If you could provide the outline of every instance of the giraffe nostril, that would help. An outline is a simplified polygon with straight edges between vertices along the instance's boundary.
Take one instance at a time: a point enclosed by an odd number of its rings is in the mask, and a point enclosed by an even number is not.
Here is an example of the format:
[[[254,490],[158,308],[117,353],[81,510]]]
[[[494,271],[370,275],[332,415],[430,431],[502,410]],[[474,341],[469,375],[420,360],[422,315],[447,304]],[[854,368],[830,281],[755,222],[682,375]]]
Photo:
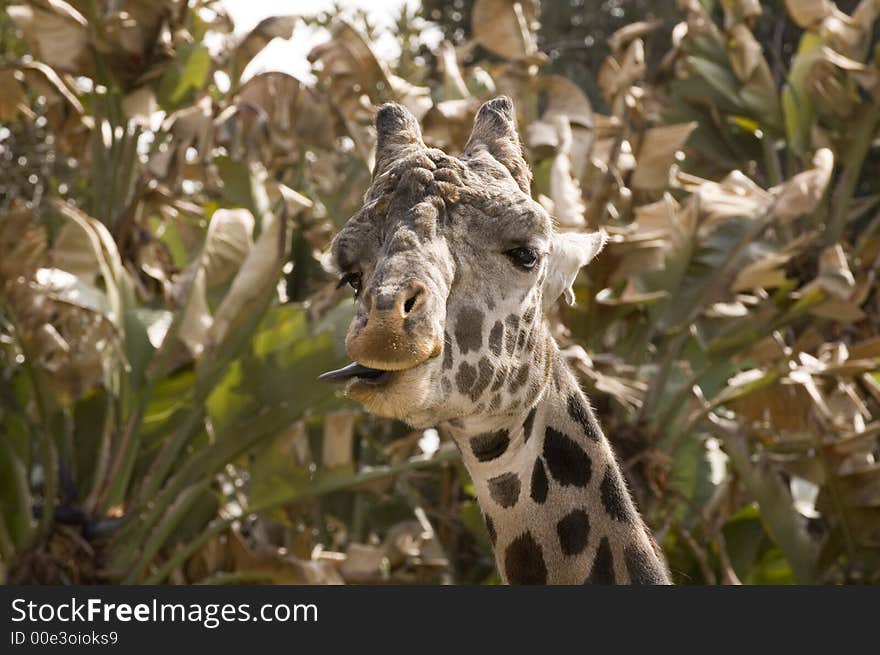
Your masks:
[[[421,289],[417,289],[405,302],[403,307],[404,309],[404,313],[407,314],[411,313],[415,306],[418,300],[422,293]]]

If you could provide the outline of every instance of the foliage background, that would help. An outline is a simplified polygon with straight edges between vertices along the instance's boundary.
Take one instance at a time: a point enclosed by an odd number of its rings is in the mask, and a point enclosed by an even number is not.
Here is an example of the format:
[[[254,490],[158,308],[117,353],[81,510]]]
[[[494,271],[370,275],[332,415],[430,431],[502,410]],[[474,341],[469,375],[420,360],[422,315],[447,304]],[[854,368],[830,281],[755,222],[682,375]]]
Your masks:
[[[566,230],[606,228],[613,241],[576,284],[577,305],[556,309],[551,321],[615,445],[640,506],[680,583],[880,583],[880,301],[876,281],[880,258],[880,58],[877,2],[715,0],[571,2],[426,0],[421,10],[403,9],[395,25],[400,58],[383,61],[370,46],[377,34],[365,16],[339,7],[325,14],[271,17],[239,39],[221,5],[209,0],[31,0],[3,3],[0,31],[0,578],[12,582],[144,582],[477,583],[497,581],[482,519],[456,451],[432,430],[421,432],[364,414],[314,377],[345,360],[341,342],[353,305],[318,263],[333,233],[359,206],[372,166],[372,114],[383,101],[403,102],[421,119],[428,144],[459,152],[478,104],[503,92],[514,98],[535,182],[533,192]],[[300,22],[329,28],[329,39],[311,52],[313,81],[270,72],[241,79],[248,62],[274,38],[289,38]],[[432,49],[420,38],[428,20],[438,24],[447,39]]]

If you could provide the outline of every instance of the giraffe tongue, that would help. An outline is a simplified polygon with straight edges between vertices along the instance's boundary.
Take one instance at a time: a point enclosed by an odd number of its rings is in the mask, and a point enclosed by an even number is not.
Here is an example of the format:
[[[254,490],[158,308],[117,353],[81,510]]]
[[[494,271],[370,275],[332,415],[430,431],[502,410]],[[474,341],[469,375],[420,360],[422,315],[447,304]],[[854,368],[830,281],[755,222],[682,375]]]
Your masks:
[[[373,383],[378,383],[384,380],[390,372],[364,366],[356,362],[353,362],[339,369],[326,372],[319,376],[319,380],[341,383],[355,377]]]

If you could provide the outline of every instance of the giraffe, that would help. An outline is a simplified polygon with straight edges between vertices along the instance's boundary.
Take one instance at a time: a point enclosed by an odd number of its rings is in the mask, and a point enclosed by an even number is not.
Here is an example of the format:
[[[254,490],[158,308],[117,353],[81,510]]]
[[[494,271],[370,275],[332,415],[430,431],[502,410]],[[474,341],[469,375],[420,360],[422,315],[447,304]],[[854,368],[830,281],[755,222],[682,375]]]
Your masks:
[[[354,362],[321,378],[346,384],[345,393],[376,415],[399,419],[417,428],[436,427],[455,442],[473,481],[503,582],[511,584],[669,584],[662,557],[633,502],[614,455],[580,386],[560,353],[543,313],[564,293],[569,297],[576,273],[603,249],[605,233],[557,233],[549,215],[530,195],[531,173],[522,153],[512,101],[500,96],[479,108],[470,138],[460,158],[425,146],[416,119],[402,106],[387,103],[376,112],[377,148],[373,178],[363,206],[334,237],[324,263],[355,291],[356,311],[346,337],[346,350]]]

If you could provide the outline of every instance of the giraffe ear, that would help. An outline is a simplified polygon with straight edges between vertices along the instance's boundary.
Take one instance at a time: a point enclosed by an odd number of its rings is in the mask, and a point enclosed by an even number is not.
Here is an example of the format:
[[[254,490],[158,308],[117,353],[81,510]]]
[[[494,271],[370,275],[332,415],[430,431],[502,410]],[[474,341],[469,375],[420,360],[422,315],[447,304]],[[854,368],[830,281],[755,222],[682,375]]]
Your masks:
[[[579,270],[597,256],[604,246],[607,239],[606,232],[601,231],[584,234],[572,232],[558,233],[554,237],[547,273],[543,288],[543,306],[545,310],[549,309],[564,292],[567,304],[573,304],[575,298],[572,286]]]
[[[377,144],[376,149],[376,161],[373,174],[375,178],[380,174],[392,163],[407,151],[426,147],[422,140],[422,135],[416,118],[404,107],[395,103],[387,103],[380,107],[376,116]]]
[[[521,144],[517,131],[515,112],[512,101],[506,96],[501,96],[483,104],[477,114],[472,131],[464,151],[465,156],[471,155],[482,149],[487,150],[496,160],[507,168],[524,193],[530,194],[531,172],[524,158]]]

